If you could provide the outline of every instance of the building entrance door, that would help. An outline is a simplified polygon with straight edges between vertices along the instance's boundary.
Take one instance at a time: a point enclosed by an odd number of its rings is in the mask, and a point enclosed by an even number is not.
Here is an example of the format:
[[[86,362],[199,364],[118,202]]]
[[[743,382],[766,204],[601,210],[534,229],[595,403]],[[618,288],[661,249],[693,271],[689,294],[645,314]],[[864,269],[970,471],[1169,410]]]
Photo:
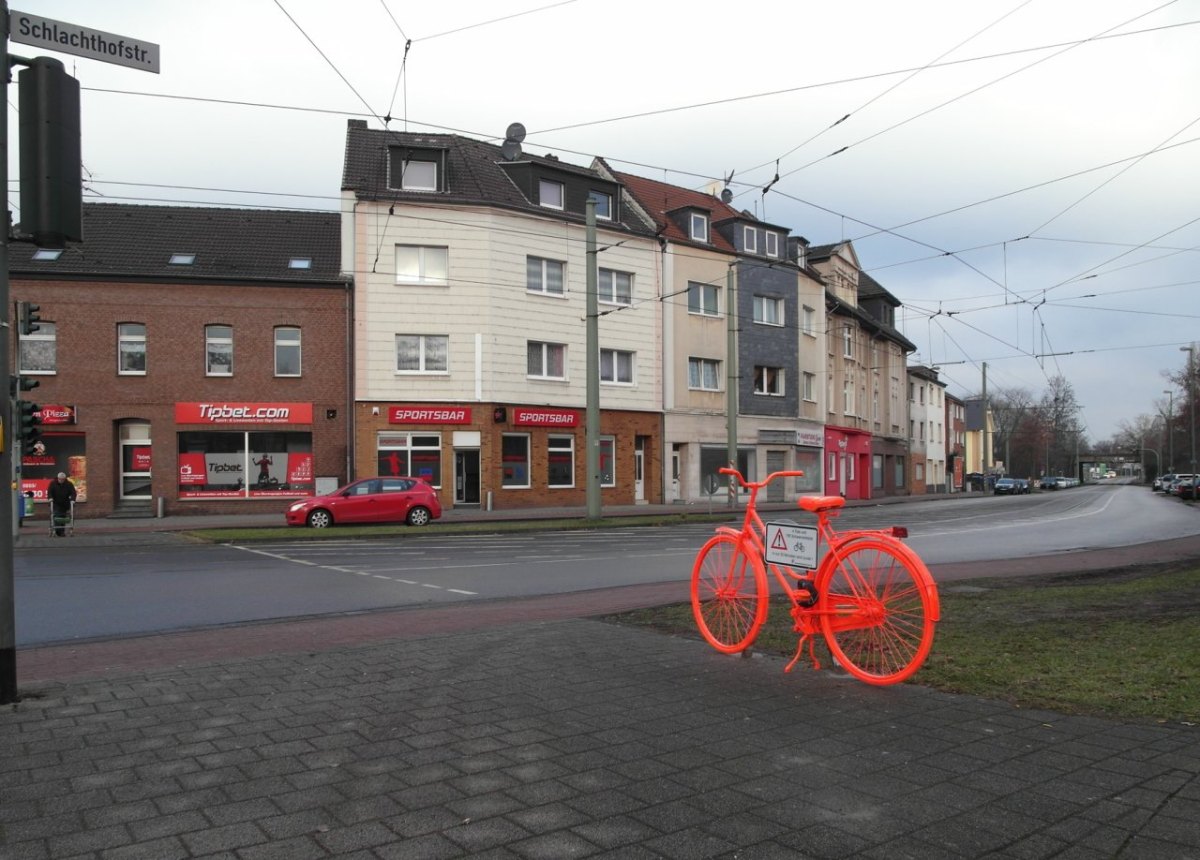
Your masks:
[[[151,429],[149,422],[123,422],[119,429],[121,471],[119,477],[119,499],[152,499],[151,473],[152,457]]]
[[[478,449],[455,449],[455,488],[454,501],[456,506],[471,506],[480,504],[480,453]]]

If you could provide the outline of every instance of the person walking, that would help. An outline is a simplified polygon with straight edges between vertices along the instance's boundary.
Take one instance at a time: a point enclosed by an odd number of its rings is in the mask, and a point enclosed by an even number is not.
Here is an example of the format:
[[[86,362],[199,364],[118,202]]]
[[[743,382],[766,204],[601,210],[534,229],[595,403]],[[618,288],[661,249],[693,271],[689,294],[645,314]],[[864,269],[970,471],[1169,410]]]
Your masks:
[[[49,485],[47,494],[50,502],[51,512],[51,521],[55,536],[65,536],[67,523],[71,522],[72,516],[72,508],[77,496],[76,488],[63,472],[59,472],[55,480]]]

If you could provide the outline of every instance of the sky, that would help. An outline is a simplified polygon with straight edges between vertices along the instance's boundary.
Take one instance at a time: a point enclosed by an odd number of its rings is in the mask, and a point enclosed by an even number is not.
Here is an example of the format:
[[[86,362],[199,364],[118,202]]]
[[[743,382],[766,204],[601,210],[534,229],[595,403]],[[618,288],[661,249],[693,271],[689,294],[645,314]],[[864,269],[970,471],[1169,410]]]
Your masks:
[[[1057,375],[1071,383],[1083,429],[1093,442],[1184,400],[1165,376],[1184,370],[1200,317],[1200,0],[841,0],[837,3],[590,0],[501,0],[414,4],[393,0],[104,0],[17,0],[10,9],[158,44],[162,66],[158,74],[10,42],[10,54],[55,56],[80,81],[85,199],[110,202],[337,209],[347,119],[366,119],[370,127],[464,135],[498,142],[514,120],[528,128],[525,151],[586,165],[599,154],[616,169],[695,189],[728,179],[738,207],[818,244],[852,239],[862,267],[903,303],[897,325],[918,348],[909,363],[935,367],[953,395],[1021,388],[1038,401]],[[19,222],[15,145],[10,150],[9,206]],[[17,138],[16,87],[9,89],[10,143]]]

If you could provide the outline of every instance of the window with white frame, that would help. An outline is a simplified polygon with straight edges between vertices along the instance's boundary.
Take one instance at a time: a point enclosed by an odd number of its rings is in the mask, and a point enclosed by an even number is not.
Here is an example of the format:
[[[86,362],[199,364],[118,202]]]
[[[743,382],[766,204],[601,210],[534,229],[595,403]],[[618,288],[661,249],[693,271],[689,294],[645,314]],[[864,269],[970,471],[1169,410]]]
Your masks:
[[[612,220],[613,216],[612,202],[613,198],[609,194],[597,191],[590,191],[587,199],[595,201],[595,211],[597,220]]]
[[[435,246],[397,245],[395,250],[396,254],[396,282],[402,284],[414,284],[443,286],[448,285],[448,247]]]
[[[718,360],[694,357],[689,357],[688,362],[689,389],[712,391],[720,391],[721,362]]]
[[[852,416],[856,414],[854,410],[854,389],[850,379],[845,379],[843,386],[843,415]]]
[[[632,273],[618,271],[601,268],[598,271],[598,301],[602,303],[629,306],[632,301]]]
[[[854,358],[854,331],[851,326],[847,325],[843,327],[843,356],[849,358]]]
[[[782,368],[765,366],[754,366],[754,393],[781,397],[784,393],[784,372]]]
[[[804,334],[810,336],[815,336],[815,309],[806,305],[802,307],[801,320],[801,329]]]
[[[754,295],[753,300],[753,319],[755,323],[778,326],[783,326],[784,306],[784,300],[780,298]]]
[[[550,435],[547,439],[547,486],[554,488],[569,488],[574,486],[574,436],[556,436]]]
[[[119,323],[118,328],[118,372],[122,375],[145,375],[147,371],[147,349],[146,326],[140,323]]]
[[[633,384],[634,380],[635,352],[607,349],[600,349],[600,380],[603,382],[625,384]]]
[[[709,235],[708,222],[708,217],[700,213],[690,213],[689,233],[691,240],[702,242],[708,242]]]
[[[718,287],[714,285],[695,282],[688,282],[688,309],[689,313],[707,316],[719,316],[719,299],[720,291]]]
[[[767,230],[765,233],[765,252],[767,256],[774,257],[779,257],[779,234]]]
[[[18,366],[20,374],[56,374],[56,323],[44,321],[38,322],[39,330],[28,335],[19,334],[19,345]]]
[[[397,334],[395,339],[397,362],[397,373],[445,373],[448,369],[448,335]]]
[[[507,488],[528,488],[530,484],[530,454],[529,450],[530,438],[528,434],[503,434],[501,452],[501,486]]]
[[[233,372],[233,326],[219,324],[205,325],[206,376],[231,376]]]
[[[802,396],[805,401],[815,401],[815,385],[816,377],[814,373],[803,372],[803,387]]]
[[[427,191],[434,191],[438,190],[437,177],[437,163],[432,161],[414,160],[401,161],[401,172],[400,188],[404,190]]]
[[[562,183],[548,180],[539,180],[539,205],[550,208],[561,210],[564,208],[564,187]]]
[[[527,341],[527,376],[531,378],[548,379],[565,379],[567,345],[545,342]]]
[[[757,229],[745,225],[743,233],[743,244],[745,252],[750,253],[757,253]]]
[[[275,330],[275,375],[281,377],[299,377],[302,373],[302,339],[301,328],[294,326],[277,326]]]
[[[532,256],[527,256],[527,291],[541,294],[562,296],[564,292],[564,274],[565,264],[559,261]]]

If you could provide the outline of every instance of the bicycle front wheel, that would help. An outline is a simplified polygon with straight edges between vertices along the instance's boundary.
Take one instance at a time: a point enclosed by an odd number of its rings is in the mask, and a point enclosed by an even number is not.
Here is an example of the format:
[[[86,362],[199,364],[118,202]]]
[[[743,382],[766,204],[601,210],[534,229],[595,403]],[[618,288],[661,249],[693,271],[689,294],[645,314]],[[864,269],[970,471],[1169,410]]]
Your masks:
[[[903,545],[895,548],[889,540],[868,538],[854,541],[827,554],[817,578],[818,609],[822,631],[834,659],[855,678],[874,685],[886,685],[901,682],[917,671],[931,650],[939,610],[934,602],[936,591],[931,575]]]
[[[766,574],[761,559],[735,534],[717,534],[703,546],[697,557],[692,571],[691,596],[694,618],[704,639],[718,651],[729,654],[739,653],[752,644],[766,619],[768,607]]]

